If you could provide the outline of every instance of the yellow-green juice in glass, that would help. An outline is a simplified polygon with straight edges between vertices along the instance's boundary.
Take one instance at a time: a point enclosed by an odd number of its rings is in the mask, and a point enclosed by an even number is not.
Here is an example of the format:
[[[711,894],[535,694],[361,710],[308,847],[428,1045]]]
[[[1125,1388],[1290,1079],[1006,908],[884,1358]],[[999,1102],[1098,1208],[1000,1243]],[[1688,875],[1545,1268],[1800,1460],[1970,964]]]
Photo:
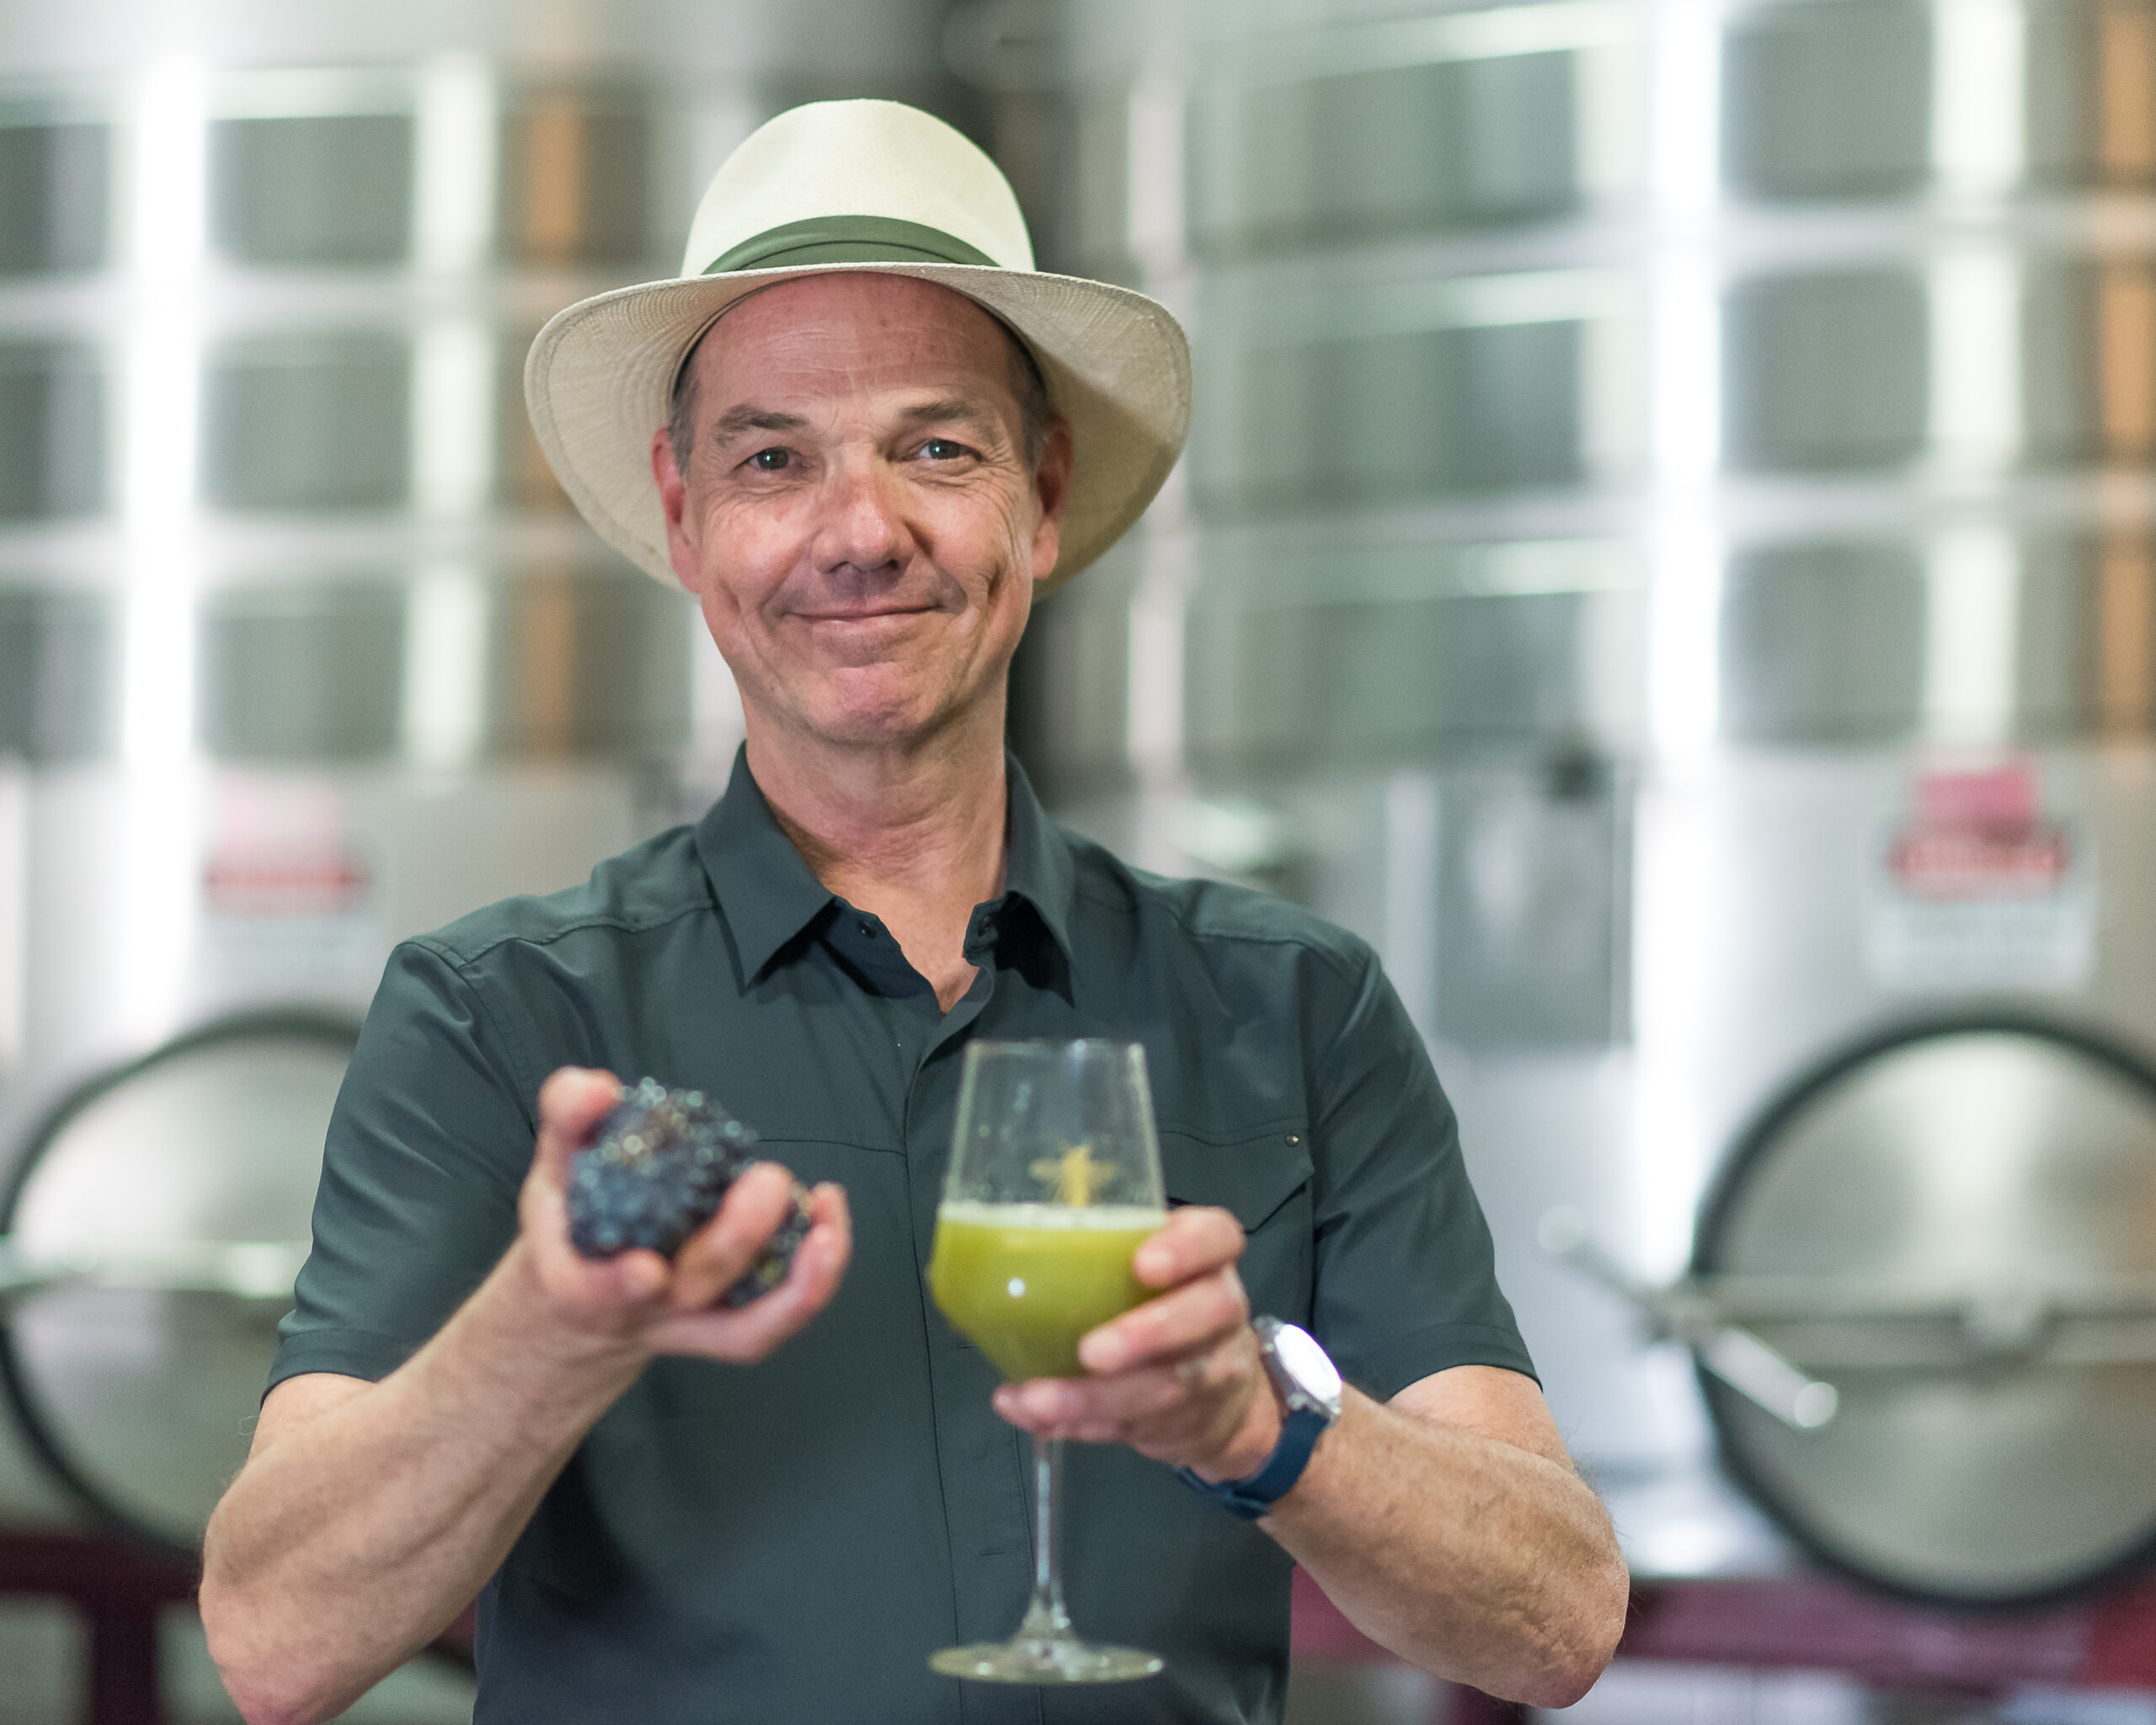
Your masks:
[[[1166,1211],[1145,1206],[948,1201],[940,1208],[927,1281],[937,1304],[949,1321],[985,1353],[1008,1381],[1085,1375],[1077,1355],[1078,1343],[1089,1331],[1154,1295],[1131,1272],[1136,1247],[1165,1224]]]

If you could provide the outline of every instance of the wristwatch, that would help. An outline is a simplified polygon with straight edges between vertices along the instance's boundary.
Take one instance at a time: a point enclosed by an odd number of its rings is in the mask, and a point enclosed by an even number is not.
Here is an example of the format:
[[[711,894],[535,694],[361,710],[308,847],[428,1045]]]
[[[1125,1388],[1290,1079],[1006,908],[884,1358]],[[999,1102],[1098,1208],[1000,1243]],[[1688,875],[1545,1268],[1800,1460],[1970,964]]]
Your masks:
[[[1321,1345],[1305,1330],[1264,1315],[1252,1320],[1264,1365],[1281,1405],[1283,1418],[1280,1437],[1270,1458],[1255,1472],[1241,1479],[1216,1482],[1208,1482],[1187,1467],[1177,1471],[1184,1482],[1244,1519],[1258,1520],[1298,1482],[1323,1431],[1340,1417],[1343,1381]]]

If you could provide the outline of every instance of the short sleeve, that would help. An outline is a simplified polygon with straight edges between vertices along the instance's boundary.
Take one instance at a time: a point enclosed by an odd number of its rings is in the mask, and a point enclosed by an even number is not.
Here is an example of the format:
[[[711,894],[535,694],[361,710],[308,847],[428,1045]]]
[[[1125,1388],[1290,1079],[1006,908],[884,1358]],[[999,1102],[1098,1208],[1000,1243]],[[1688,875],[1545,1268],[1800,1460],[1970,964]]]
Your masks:
[[[1495,1366],[1534,1376],[1534,1365],[1496,1277],[1492,1237],[1461,1156],[1457,1121],[1412,1023],[1373,955],[1367,959],[1350,1012],[1317,1066],[1312,1124],[1315,1251],[1313,1314],[1316,1333],[1348,1381],[1381,1401],[1433,1373],[1469,1364]]]
[[[370,1011],[331,1118],[313,1218],[312,1250],[295,1286],[295,1308],[282,1322],[270,1386],[308,1372],[331,1372],[375,1381],[392,1372],[435,1333],[499,1261],[515,1234],[517,1195],[532,1153],[535,1125],[526,1099],[533,1092],[464,975],[428,942],[410,942],[396,950]]]

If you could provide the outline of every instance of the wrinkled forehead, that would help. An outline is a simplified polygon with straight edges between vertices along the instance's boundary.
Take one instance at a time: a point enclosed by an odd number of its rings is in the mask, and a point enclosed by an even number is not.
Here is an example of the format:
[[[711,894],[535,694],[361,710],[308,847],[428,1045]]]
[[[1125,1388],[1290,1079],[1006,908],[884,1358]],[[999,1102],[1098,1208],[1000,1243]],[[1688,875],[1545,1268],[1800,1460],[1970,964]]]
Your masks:
[[[716,377],[729,387],[781,380],[875,380],[878,385],[945,386],[958,373],[971,373],[1017,393],[1019,369],[1033,361],[1006,323],[954,289],[915,277],[863,270],[792,277],[744,294],[719,314],[681,363],[681,377],[702,388]]]
[[[910,367],[946,375],[955,367],[1006,375],[1017,340],[1002,323],[963,294],[939,284],[900,275],[865,272],[839,272],[793,278],[764,286],[734,302],[707,328],[684,363],[702,379],[718,372],[746,377],[771,371],[813,371],[827,367],[902,377]]]

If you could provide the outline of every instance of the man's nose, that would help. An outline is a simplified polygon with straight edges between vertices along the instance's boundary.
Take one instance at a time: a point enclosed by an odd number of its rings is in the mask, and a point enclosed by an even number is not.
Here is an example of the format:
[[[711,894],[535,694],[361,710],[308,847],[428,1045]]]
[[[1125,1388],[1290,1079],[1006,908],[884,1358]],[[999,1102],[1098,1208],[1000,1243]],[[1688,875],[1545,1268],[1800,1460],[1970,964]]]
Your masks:
[[[836,462],[830,470],[818,534],[817,565],[835,574],[849,569],[862,575],[889,572],[904,564],[912,547],[910,535],[899,503],[896,482],[873,457]]]

